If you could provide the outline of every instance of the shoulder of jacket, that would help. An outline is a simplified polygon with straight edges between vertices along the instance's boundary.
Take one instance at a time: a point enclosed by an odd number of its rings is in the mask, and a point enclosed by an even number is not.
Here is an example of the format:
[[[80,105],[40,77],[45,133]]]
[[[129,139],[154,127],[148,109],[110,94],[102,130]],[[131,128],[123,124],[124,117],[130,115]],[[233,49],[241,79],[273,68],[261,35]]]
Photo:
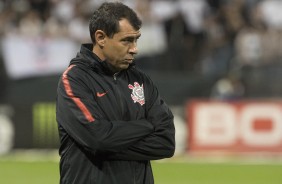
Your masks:
[[[69,76],[77,78],[80,78],[86,76],[89,70],[90,72],[91,68],[81,64],[72,64],[63,72],[63,76]]]
[[[131,68],[130,68],[129,72],[131,72],[135,74],[136,75],[137,75],[142,78],[148,78],[148,75],[143,71],[138,68],[134,67],[133,67]]]
[[[142,84],[143,82],[146,86],[150,85],[148,86],[154,85],[153,81],[152,81],[150,76],[148,74],[141,70],[135,67],[133,67],[129,70],[131,70],[132,74],[138,76],[139,80],[140,78],[140,83],[142,80]]]

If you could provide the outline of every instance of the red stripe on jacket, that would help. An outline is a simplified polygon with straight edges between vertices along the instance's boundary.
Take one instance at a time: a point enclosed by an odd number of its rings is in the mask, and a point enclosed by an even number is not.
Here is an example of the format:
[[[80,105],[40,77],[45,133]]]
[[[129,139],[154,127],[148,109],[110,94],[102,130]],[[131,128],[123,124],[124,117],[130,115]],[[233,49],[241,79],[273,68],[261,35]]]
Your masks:
[[[69,80],[67,74],[75,65],[70,65],[67,70],[63,73],[62,79],[66,92],[67,95],[72,99],[82,112],[87,120],[89,121],[87,122],[91,122],[95,121],[94,117],[92,116],[90,112],[85,105],[80,99],[80,98],[74,96],[72,89],[70,85]]]

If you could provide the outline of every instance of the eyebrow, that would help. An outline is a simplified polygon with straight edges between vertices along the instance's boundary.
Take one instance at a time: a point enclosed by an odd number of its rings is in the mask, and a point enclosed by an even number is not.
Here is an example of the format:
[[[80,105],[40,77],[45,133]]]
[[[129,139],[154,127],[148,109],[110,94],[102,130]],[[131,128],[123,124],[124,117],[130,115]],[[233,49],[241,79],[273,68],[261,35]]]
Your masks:
[[[137,34],[139,35],[133,36],[134,35],[124,36],[122,39],[122,40],[127,39],[134,39],[132,40],[137,39],[139,39],[141,36],[141,34]]]

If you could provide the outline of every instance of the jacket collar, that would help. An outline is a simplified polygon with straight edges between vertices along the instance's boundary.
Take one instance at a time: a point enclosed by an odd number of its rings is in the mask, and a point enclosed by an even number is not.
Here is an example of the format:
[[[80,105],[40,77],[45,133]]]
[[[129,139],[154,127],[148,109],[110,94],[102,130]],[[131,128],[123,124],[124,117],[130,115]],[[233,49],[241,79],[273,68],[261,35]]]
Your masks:
[[[91,68],[95,71],[101,73],[112,75],[113,73],[107,65],[105,61],[104,63],[96,54],[92,52],[93,46],[93,44],[82,44],[80,50],[77,55],[70,63],[71,64],[80,64],[85,65]]]
[[[71,61],[71,64],[79,63],[88,65],[90,67],[94,70],[98,72],[101,72],[110,75],[112,75],[117,72],[113,72],[110,68],[109,64],[106,62],[101,60],[96,54],[92,52],[93,46],[93,44],[82,44],[81,47],[80,51],[77,55],[76,58]],[[129,67],[129,68],[136,64],[134,63],[132,63]]]

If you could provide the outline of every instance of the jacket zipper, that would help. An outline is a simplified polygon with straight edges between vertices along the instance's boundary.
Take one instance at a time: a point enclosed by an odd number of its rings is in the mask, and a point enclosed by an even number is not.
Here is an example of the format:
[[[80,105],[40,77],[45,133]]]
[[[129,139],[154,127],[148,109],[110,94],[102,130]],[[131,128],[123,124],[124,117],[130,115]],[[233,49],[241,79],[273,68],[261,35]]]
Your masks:
[[[123,108],[123,104],[121,100],[121,96],[120,91],[117,86],[116,87],[117,91],[116,89],[118,96],[117,94],[118,98],[118,101],[120,105],[121,109],[120,112],[122,116]],[[120,73],[115,73],[113,76],[114,81],[115,85],[117,85],[117,75]],[[134,166],[133,179],[134,183],[132,184],[136,184],[136,180],[135,169],[135,164]]]
[[[131,162],[131,164],[133,171],[133,184],[136,184],[136,173],[135,175],[136,171],[136,170],[134,162]]]
[[[117,77],[118,73],[114,73],[113,78],[116,84],[117,80]]]
[[[120,91],[117,85],[117,75],[120,73],[118,72],[114,74],[113,77],[115,85],[116,85],[117,99],[120,106],[120,110],[119,110],[122,117],[123,113],[123,108],[124,110],[123,105]]]

